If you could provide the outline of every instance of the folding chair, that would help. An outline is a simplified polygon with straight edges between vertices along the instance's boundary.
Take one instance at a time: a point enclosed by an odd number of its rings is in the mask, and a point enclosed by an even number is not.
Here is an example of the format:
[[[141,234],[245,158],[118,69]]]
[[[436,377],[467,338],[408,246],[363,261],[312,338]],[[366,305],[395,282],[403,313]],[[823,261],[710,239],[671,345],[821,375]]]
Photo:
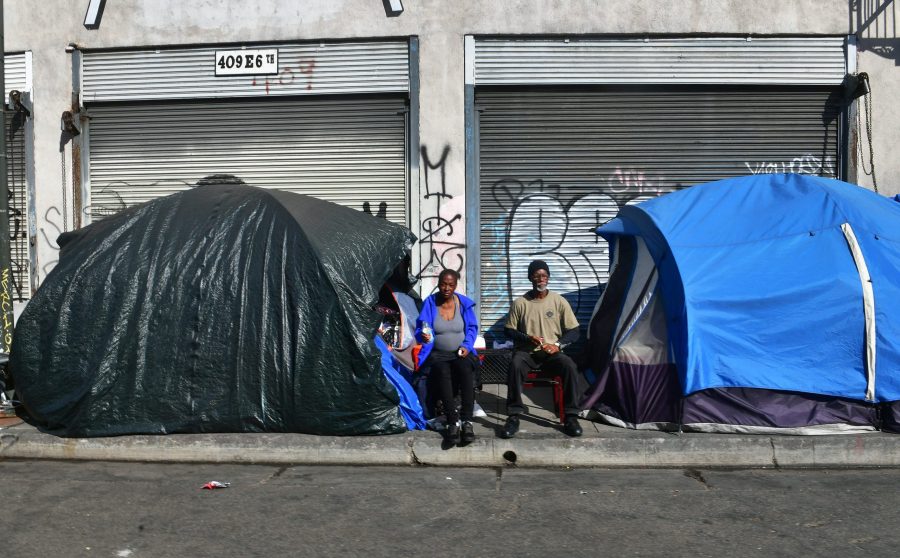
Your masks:
[[[559,418],[560,424],[565,423],[565,410],[563,384],[563,378],[558,374],[551,372],[539,370],[531,370],[526,377],[526,382],[522,384],[524,388],[529,388],[537,386],[545,386],[553,388],[553,395],[554,409]]]
[[[480,354],[482,359],[481,376],[481,384],[488,384],[493,383],[505,385],[507,372],[511,359],[512,351],[508,349],[485,349]],[[526,377],[526,382],[522,384],[524,388],[543,387],[549,387],[553,389],[554,410],[559,417],[560,423],[565,423],[565,407],[564,402],[563,379],[559,374],[537,370],[531,370]]]

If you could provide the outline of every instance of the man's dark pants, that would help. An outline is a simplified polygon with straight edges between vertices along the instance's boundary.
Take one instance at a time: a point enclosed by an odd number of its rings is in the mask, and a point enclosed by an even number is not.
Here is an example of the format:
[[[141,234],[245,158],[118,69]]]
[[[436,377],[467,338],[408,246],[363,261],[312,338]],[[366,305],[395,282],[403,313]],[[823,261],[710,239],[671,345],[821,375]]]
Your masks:
[[[524,351],[514,351],[507,375],[507,415],[527,413],[527,409],[522,400],[523,386],[527,379],[527,374],[534,369],[559,374],[563,380],[565,415],[577,415],[580,410],[577,406],[579,397],[577,375],[577,366],[571,358],[561,352],[552,355],[542,356],[547,353],[531,353]]]

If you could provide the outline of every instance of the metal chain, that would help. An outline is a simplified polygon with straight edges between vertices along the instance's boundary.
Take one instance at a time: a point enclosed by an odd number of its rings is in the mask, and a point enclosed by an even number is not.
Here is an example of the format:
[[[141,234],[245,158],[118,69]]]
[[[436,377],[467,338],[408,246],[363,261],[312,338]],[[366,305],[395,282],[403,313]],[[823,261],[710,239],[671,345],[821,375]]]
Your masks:
[[[878,192],[877,182],[875,172],[872,126],[872,95],[871,90],[865,98],[864,103],[866,114],[866,126],[869,149],[871,174],[873,182],[873,186],[876,193]]]
[[[878,193],[877,181],[875,173],[874,154],[872,134],[872,102],[871,98],[872,94],[871,91],[863,97],[863,111],[857,110],[857,146],[858,155],[863,172],[867,175],[872,177],[874,191]],[[862,111],[865,115],[865,127],[869,152],[869,170],[866,170],[865,159],[863,152],[860,120]]]
[[[68,231],[67,189],[66,170],[66,162],[65,147],[62,148],[61,155],[61,173],[62,195],[62,211],[61,211],[63,219],[63,233]]]

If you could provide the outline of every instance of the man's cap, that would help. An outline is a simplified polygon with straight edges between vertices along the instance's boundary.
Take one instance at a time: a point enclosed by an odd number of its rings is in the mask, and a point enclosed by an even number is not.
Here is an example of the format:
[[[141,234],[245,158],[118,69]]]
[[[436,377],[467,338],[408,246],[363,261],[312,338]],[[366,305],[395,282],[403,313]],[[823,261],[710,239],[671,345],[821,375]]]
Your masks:
[[[542,260],[533,260],[528,267],[528,277],[531,278],[535,272],[541,269],[545,270],[549,276],[550,273],[549,268],[546,262]]]

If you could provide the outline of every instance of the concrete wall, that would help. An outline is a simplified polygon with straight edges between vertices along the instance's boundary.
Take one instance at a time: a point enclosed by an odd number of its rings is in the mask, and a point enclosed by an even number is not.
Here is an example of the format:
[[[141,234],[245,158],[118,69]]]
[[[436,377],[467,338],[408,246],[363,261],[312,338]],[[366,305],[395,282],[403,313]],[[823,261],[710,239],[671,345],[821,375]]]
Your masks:
[[[854,31],[853,14],[847,0],[630,0],[403,0],[404,12],[398,17],[387,17],[380,0],[259,0],[255,1],[215,0],[108,0],[99,30],[87,30],[82,24],[89,0],[42,0],[38,2],[8,2],[5,6],[6,51],[33,51],[35,199],[37,267],[42,278],[56,259],[55,235],[63,228],[60,213],[63,206],[60,166],[60,114],[71,106],[72,60],[65,47],[70,43],[89,48],[373,37],[419,36],[421,52],[421,142],[433,162],[447,149],[444,167],[447,187],[457,205],[465,204],[463,35],[470,34],[593,34],[847,34]],[[860,69],[871,72],[875,103],[874,141],[880,190],[897,191],[897,165],[889,150],[897,143],[899,114],[888,92],[896,89],[900,75],[893,60],[866,51],[860,57]],[[465,243],[462,223],[451,240]]]
[[[888,195],[900,194],[900,161],[896,154],[896,148],[900,143],[900,106],[898,106],[896,93],[900,88],[900,39],[897,34],[900,9],[893,0],[880,0],[875,2],[855,2],[849,13],[851,31],[858,37],[858,57],[859,71],[868,73],[871,79],[872,147],[874,154],[875,177],[879,192]],[[864,118],[858,135],[862,140],[861,159],[858,163],[857,183],[872,189],[875,185],[872,176],[865,173],[871,170],[869,163],[870,153]],[[864,105],[860,103],[860,112],[864,112]]]

